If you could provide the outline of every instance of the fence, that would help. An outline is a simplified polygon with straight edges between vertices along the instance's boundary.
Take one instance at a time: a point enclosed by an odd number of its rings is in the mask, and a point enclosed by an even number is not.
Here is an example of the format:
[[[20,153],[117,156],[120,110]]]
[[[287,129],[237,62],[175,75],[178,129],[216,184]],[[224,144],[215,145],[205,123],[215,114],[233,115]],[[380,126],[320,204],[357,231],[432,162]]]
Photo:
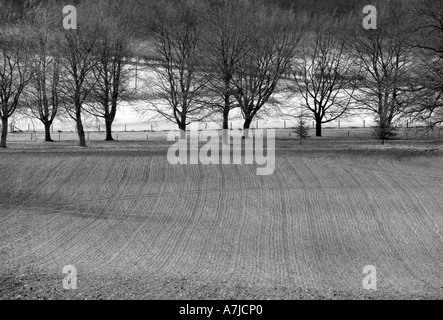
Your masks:
[[[148,121],[130,122],[126,123],[122,122],[115,122],[112,130],[120,132],[128,132],[132,131],[141,132],[168,131],[177,129],[177,125],[168,121],[163,120],[161,121]],[[255,121],[251,124],[251,128],[256,129],[291,129],[295,127],[297,121],[293,119],[291,120],[259,120]],[[323,128],[367,128],[374,124],[365,120],[358,120],[356,121],[338,121],[329,124],[323,125]],[[21,123],[17,123],[9,128],[9,132],[28,132],[43,131],[43,126],[37,122],[32,124],[22,121]],[[52,132],[62,131],[63,132],[76,131],[76,126],[71,123],[55,123],[51,129]],[[217,122],[210,121],[206,122],[200,122],[199,126],[201,130],[217,130],[221,129],[221,121]],[[86,131],[91,131],[101,132],[105,131],[104,125],[100,123],[91,123],[86,122],[83,124]],[[243,128],[244,121],[240,119],[229,121],[229,129],[234,130]],[[310,123],[312,128],[315,128],[315,122]]]
[[[313,139],[337,139],[344,140],[348,139],[353,140],[368,140],[372,139],[372,129],[368,127],[364,128],[348,127],[335,128],[327,127],[322,130],[322,138],[315,137],[315,130],[310,130],[309,136]],[[409,127],[397,128],[397,135],[396,140],[443,140],[443,127],[437,128],[431,131],[426,131],[422,128]],[[117,141],[167,141],[167,134],[169,131],[130,131],[113,131],[113,138]],[[43,131],[32,131],[30,132],[16,132],[8,135],[8,140],[12,142],[35,142],[44,141],[45,135]],[[56,131],[51,133],[53,141],[78,141],[78,134],[74,131]],[[276,128],[276,139],[297,139],[297,136],[292,128]],[[94,131],[85,131],[85,137],[87,141],[101,141],[105,140],[105,132],[96,130]],[[208,130],[212,130],[203,123],[200,127],[200,131]],[[241,134],[242,130],[232,129],[236,133]]]

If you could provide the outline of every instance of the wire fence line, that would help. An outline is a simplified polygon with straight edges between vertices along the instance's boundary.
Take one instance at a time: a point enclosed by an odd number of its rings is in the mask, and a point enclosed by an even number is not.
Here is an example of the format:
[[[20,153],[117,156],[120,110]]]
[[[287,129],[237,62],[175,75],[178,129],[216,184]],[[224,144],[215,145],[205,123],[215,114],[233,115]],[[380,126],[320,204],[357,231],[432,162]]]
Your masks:
[[[112,129],[116,132],[146,132],[167,131],[176,130],[177,126],[173,123],[169,121],[153,121],[149,122],[143,121],[135,122],[121,123],[117,122],[113,124]],[[291,119],[286,120],[257,120],[252,122],[251,129],[291,129],[297,126],[297,120]],[[339,129],[344,128],[370,128],[374,125],[373,121],[364,119],[353,121],[337,121],[321,125],[323,129],[328,129],[335,128]],[[12,133],[15,132],[38,132],[44,130],[43,126],[38,123],[24,123],[22,120],[20,123],[14,122],[9,125],[8,131]],[[65,132],[76,131],[76,124],[56,123],[51,128],[51,132],[56,132],[60,131]],[[198,122],[200,130],[221,130],[221,122],[208,121],[206,122]],[[85,131],[94,132],[105,132],[106,128],[102,123],[94,123],[90,122],[83,124]],[[234,120],[229,122],[229,129],[234,130],[243,129],[244,120]],[[308,123],[311,129],[315,129],[315,121],[309,121]],[[402,127],[409,127],[406,122]]]
[[[315,130],[310,129],[309,134],[309,139],[340,139],[344,140],[349,139],[370,140],[374,139],[372,135],[372,128],[361,128],[349,127],[345,128],[325,128],[322,132],[322,137],[315,137]],[[397,135],[394,140],[443,140],[443,127],[432,130],[425,130],[422,128],[409,127],[411,128],[402,127],[404,128],[397,128]],[[117,141],[167,141],[167,135],[169,131],[113,131],[113,138]],[[9,134],[8,139],[12,142],[43,142],[46,134],[42,131],[31,131],[29,132],[16,132]],[[78,140],[78,134],[74,131],[56,131],[51,133],[51,136],[54,141],[74,141]],[[281,129],[275,128],[275,133],[276,139],[298,139],[298,136],[292,128]],[[85,131],[86,141],[103,141],[106,137],[106,133],[102,131]],[[231,135],[242,135],[242,129],[231,129]],[[204,127],[200,130],[202,135],[206,131],[214,129],[206,129]],[[174,132],[178,134],[178,130],[171,130]],[[221,130],[217,130],[221,134]]]

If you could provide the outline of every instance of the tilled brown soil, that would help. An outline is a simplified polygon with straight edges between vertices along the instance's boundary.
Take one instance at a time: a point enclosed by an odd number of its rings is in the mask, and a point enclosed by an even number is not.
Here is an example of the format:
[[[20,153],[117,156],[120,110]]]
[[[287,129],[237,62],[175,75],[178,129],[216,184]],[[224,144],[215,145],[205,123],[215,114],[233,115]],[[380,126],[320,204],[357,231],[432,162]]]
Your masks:
[[[275,174],[268,176],[256,176],[254,165],[204,165],[172,166],[166,162],[164,145],[156,145],[153,152],[139,143],[126,150],[121,146],[116,152],[103,147],[80,150],[13,149],[0,152],[0,298],[6,299],[443,299],[443,161],[439,145],[415,146],[342,145],[334,148],[329,145],[310,145],[299,147],[280,141],[277,147]],[[366,264],[377,267],[377,292],[369,292],[363,288],[363,268]],[[75,266],[78,274],[78,290],[63,290],[63,268],[66,264]]]

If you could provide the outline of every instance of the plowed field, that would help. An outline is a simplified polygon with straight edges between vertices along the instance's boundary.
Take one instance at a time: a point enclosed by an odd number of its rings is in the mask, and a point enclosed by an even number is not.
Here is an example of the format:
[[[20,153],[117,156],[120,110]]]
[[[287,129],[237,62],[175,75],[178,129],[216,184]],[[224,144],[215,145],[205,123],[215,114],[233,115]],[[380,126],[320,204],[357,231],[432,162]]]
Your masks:
[[[143,144],[113,149],[93,146],[86,150],[12,149],[0,151],[0,298],[40,299],[45,298],[78,299],[134,298],[161,299],[290,299],[443,298],[443,157],[438,148],[423,148],[358,146],[334,148],[308,145],[301,148],[281,141],[277,143],[275,174],[257,177],[255,167],[250,165],[170,165],[166,159],[167,146]],[[63,290],[63,267],[67,265],[75,266],[78,275],[77,290]],[[363,289],[363,269],[368,264],[377,268],[377,292]]]

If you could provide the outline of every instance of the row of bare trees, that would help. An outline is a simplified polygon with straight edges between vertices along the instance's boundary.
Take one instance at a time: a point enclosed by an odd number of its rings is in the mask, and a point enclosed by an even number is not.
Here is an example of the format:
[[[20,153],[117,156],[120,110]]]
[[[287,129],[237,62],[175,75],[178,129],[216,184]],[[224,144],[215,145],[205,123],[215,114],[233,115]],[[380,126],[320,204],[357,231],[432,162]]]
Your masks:
[[[417,120],[427,120],[429,125],[433,126],[442,122],[442,67],[443,7],[440,2],[431,0],[419,1],[391,1],[377,1],[377,28],[369,30],[360,27],[361,17],[353,15],[341,16],[334,14],[318,14],[313,20],[307,42],[294,73],[295,85],[292,89],[303,97],[305,106],[312,114],[316,122],[316,134],[321,137],[321,125],[348,114],[352,115],[362,111],[368,111],[375,116],[377,137],[381,139],[389,138],[392,132],[394,121],[406,118],[410,122]]]
[[[441,1],[426,0],[408,1],[392,0],[378,2],[378,28],[374,30],[368,30],[356,29],[352,38],[353,62],[358,66],[357,70],[365,77],[359,83],[354,97],[360,108],[366,109],[376,115],[378,137],[382,139],[389,138],[391,134],[394,121],[405,118],[410,122],[417,121],[425,122],[430,129],[443,121],[442,114],[442,74],[443,58],[441,49],[443,44],[443,6]]]
[[[300,108],[309,112],[316,123],[316,135],[321,137],[323,124],[366,110],[372,112],[377,120],[379,137],[385,140],[395,121],[403,117],[435,125],[443,122],[442,90],[443,40],[442,3],[431,0],[388,0],[375,2],[378,12],[376,29],[363,29],[361,10],[351,13],[310,13],[285,9],[261,0],[188,0],[132,1],[104,0],[78,3],[78,29],[65,31],[62,27],[61,4],[56,0],[41,2],[29,0],[28,6],[20,20],[10,15],[6,4],[2,6],[2,24],[0,28],[0,116],[2,120],[2,147],[6,145],[8,119],[17,110],[30,113],[45,125],[46,141],[51,141],[50,127],[56,116],[69,117],[75,121],[81,147],[86,145],[83,123],[85,114],[103,118],[106,125],[106,140],[112,140],[112,125],[120,102],[135,95],[129,89],[135,52],[145,51],[155,62],[145,61],[152,72],[145,91],[150,98],[141,109],[156,112],[174,123],[185,132],[188,123],[217,115],[221,120],[222,128],[227,129],[230,111],[238,107],[243,116],[245,135],[255,117],[269,106],[278,111],[284,97],[299,96],[301,103],[284,108],[295,116]]]
[[[0,94],[2,129],[1,147],[6,147],[8,120],[18,108],[20,112],[31,114],[43,123],[45,130],[45,141],[51,141],[50,128],[56,116],[68,117],[75,121],[81,147],[86,145],[83,120],[86,113],[103,118],[106,125],[107,140],[112,140],[112,123],[115,117],[118,105],[129,93],[128,89],[132,48],[130,22],[130,5],[119,1],[103,0],[92,3],[85,3],[78,6],[78,24],[77,29],[66,30],[62,28],[62,6],[55,0],[40,2],[30,0],[27,4],[25,12],[18,19],[12,13],[6,2],[2,3],[3,14],[9,12],[0,27],[0,50],[2,59],[0,63]]]
[[[163,1],[156,14],[154,30],[157,58],[162,63],[156,68],[159,82],[158,95],[167,101],[167,107],[154,100],[152,109],[173,121],[184,131],[189,120],[200,120],[216,111],[223,116],[223,128],[227,129],[229,111],[239,107],[244,118],[244,129],[248,129],[252,121],[264,106],[272,105],[275,101],[272,97],[285,91],[297,95],[302,101],[301,105],[292,107],[291,114],[300,107],[309,111],[316,123],[316,135],[321,137],[323,124],[364,111],[374,114],[378,129],[377,136],[382,139],[388,138],[395,121],[408,116],[410,121],[427,119],[432,126],[442,121],[441,113],[442,90],[441,86],[442,62],[442,4],[431,0],[404,1],[394,0],[376,2],[378,24],[376,29],[363,29],[361,11],[352,14],[318,13],[310,14],[285,10],[259,1],[237,0],[203,1],[184,1],[177,2]]]
[[[229,113],[235,107],[239,107],[244,118],[244,129],[249,129],[251,122],[257,114],[270,100],[286,70],[288,70],[299,47],[305,22],[293,12],[269,5],[259,1],[242,0],[236,1],[206,1],[185,0],[177,2],[163,1],[157,8],[153,29],[156,57],[160,63],[155,68],[157,77],[152,89],[156,90],[157,95],[167,102],[166,106],[156,101],[152,101],[150,109],[177,123],[179,129],[184,131],[191,120],[201,120],[217,111],[222,115],[223,129],[227,129]]]

